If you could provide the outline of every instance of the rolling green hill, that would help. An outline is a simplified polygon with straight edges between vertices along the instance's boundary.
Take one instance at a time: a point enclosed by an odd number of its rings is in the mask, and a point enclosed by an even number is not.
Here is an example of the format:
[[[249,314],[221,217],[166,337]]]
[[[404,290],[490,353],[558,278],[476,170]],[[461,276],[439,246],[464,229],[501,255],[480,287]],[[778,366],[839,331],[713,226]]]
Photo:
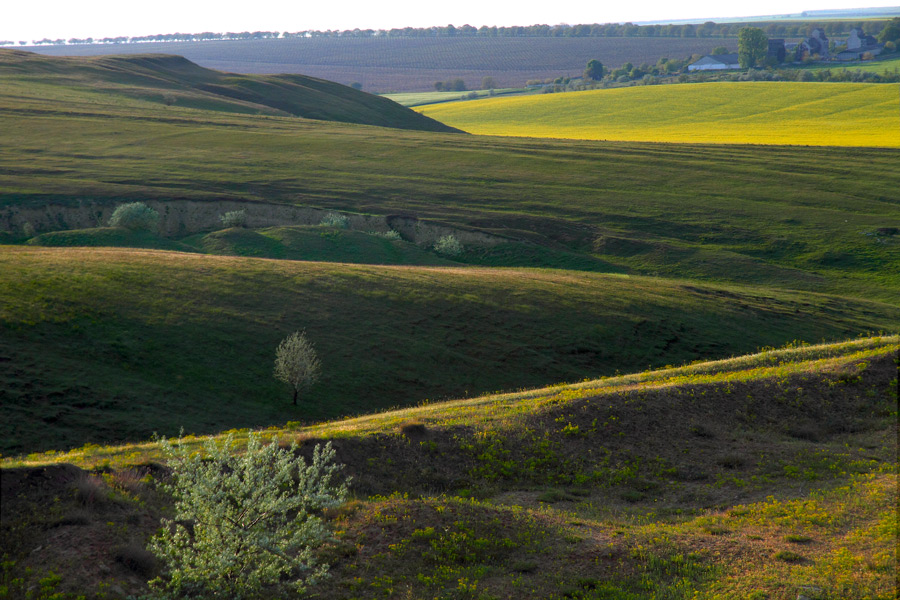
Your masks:
[[[544,270],[375,266],[267,260],[160,251],[90,248],[42,248],[6,246],[0,254],[4,285],[0,289],[0,386],[3,396],[3,453],[76,446],[84,443],[135,440],[158,432],[210,432],[233,427],[322,419],[442,398],[576,380],[623,371],[744,352],[797,339],[816,341],[900,327],[900,307],[878,302],[756,287],[709,286],[655,278]],[[297,329],[304,329],[319,351],[325,373],[305,404],[292,408],[288,392],[271,375],[275,348],[280,340]]]
[[[296,227],[276,227],[253,230],[234,228],[189,237],[182,241],[208,254],[301,260],[371,264],[410,265],[454,265],[455,263],[412,243],[400,240],[392,240],[376,234],[318,226]]]
[[[820,147],[810,151],[789,147],[640,144],[539,140],[437,134],[278,117],[188,109],[97,92],[88,103],[83,87],[42,83],[42,76],[6,75],[0,77],[0,224],[8,240],[20,235],[26,221],[42,232],[70,228],[60,212],[47,206],[111,205],[136,200],[208,202],[212,212],[220,200],[247,202],[254,206],[282,204],[424,219],[500,235],[519,244],[513,261],[497,258],[497,249],[471,248],[472,261],[481,264],[549,265],[591,269],[606,263],[611,271],[774,286],[894,301],[900,294],[900,212],[894,195],[900,187],[900,150]]]
[[[896,467],[897,335],[818,346],[799,346],[726,360],[503,395],[439,403],[307,427],[294,424],[261,432],[264,438],[299,442],[306,458],[316,443],[331,440],[351,482],[354,499],[326,516],[336,535],[319,556],[332,565],[330,576],[310,589],[316,599],[381,598],[399,593],[416,598],[468,597],[602,600],[763,598],[793,600],[799,596],[856,600],[891,597],[895,582],[897,475]],[[23,594],[42,579],[49,592],[140,594],[160,567],[143,546],[172,504],[157,484],[168,476],[157,441],[117,447],[96,447],[2,461],[2,539],[10,592]],[[230,433],[240,453],[247,429]],[[193,449],[204,440],[188,436],[180,441]]]
[[[581,139],[688,143],[787,144],[801,146],[853,146],[900,147],[900,135],[897,128],[898,85],[831,83],[756,82],[718,83],[632,87],[572,93],[486,99],[482,101],[436,104],[417,108],[424,114],[474,134]]]
[[[4,82],[0,98],[19,97],[18,108],[39,111],[48,98],[65,101],[70,113],[93,112],[98,104],[138,108],[165,106],[251,114],[291,116],[322,120],[375,125],[395,128],[445,132],[454,130],[385,99],[328,81],[300,75],[244,75],[225,73],[203,68],[179,56],[153,54],[121,56],[71,57],[48,57],[23,51],[0,49],[0,77]]]
[[[251,427],[310,456],[315,441],[332,440],[353,482],[353,501],[325,514],[336,535],[321,551],[334,576],[313,591],[317,598],[704,599],[887,598],[896,584],[897,354],[900,349],[900,149],[718,146],[493,138],[401,129],[436,127],[352,94],[326,83],[293,77],[237,77],[211,72],[170,56],[52,60],[3,51],[0,55],[0,450],[2,595],[55,597],[64,592],[106,599],[141,595],[160,567],[144,546],[172,505],[157,484],[170,474],[151,435],[233,435],[238,452]],[[296,330],[304,330],[322,359],[323,377],[297,405],[272,375],[275,346]],[[139,200],[157,206],[165,235],[101,227],[117,203]],[[464,239],[467,247],[452,262],[429,247],[448,230]],[[240,208],[256,229],[220,229],[222,212]],[[345,212],[347,229],[314,225],[334,210]],[[309,100],[317,118],[365,121],[371,125],[295,118]],[[814,347],[796,341],[844,340],[874,332],[895,333]]]

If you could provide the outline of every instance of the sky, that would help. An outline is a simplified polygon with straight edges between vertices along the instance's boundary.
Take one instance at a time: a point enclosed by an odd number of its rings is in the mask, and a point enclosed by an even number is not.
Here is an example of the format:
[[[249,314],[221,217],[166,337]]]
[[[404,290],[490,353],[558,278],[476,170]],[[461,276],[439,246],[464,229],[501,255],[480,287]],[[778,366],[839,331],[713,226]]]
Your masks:
[[[180,32],[273,31],[423,27],[435,25],[507,25],[601,23],[737,17],[792,13],[822,9],[897,6],[897,0],[881,3],[876,0],[757,0],[751,3],[692,0],[669,2],[638,0],[630,2],[592,2],[581,0],[498,2],[494,0],[459,0],[432,2],[425,0],[291,0],[155,0],[150,3],[119,0],[3,0],[0,4],[0,39],[13,41],[43,39],[130,36]]]

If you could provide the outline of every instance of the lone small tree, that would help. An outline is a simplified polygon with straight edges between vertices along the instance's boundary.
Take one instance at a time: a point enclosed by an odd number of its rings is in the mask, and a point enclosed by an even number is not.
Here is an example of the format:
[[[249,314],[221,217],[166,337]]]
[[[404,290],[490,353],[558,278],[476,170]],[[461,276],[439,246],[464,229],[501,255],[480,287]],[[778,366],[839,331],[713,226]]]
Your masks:
[[[292,590],[300,593],[327,573],[327,565],[317,563],[315,551],[331,537],[320,515],[322,510],[340,505],[346,498],[348,481],[337,481],[337,473],[342,467],[332,462],[335,454],[330,444],[315,447],[310,465],[298,456],[296,441],[287,450],[281,449],[276,439],[265,445],[258,434],[250,433],[243,454],[235,454],[233,434],[218,443],[212,439],[205,443],[202,452],[196,452],[181,440],[176,445],[163,438],[160,443],[172,473],[171,481],[159,486],[175,498],[174,520],[163,519],[163,528],[150,541],[149,548],[165,565],[164,575],[150,582],[151,598],[235,598],[284,597]]]
[[[293,404],[297,406],[297,399],[301,392],[309,388],[318,380],[321,366],[315,351],[311,343],[307,338],[305,332],[297,331],[283,340],[276,349],[274,375],[277,379],[286,383],[293,388]]]
[[[584,71],[583,75],[585,79],[589,79],[594,81],[598,81],[602,79],[604,75],[605,69],[603,65],[599,60],[591,59],[588,62]]]

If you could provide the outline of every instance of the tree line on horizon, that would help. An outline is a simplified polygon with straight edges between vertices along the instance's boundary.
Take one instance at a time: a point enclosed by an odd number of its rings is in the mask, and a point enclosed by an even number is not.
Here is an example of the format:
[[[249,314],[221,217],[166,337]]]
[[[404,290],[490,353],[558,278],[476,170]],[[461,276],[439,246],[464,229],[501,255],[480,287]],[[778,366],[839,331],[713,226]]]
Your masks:
[[[120,44],[127,43],[281,39],[326,38],[382,38],[463,37],[616,37],[722,38],[736,38],[747,23],[718,23],[708,21],[701,24],[638,25],[631,23],[581,24],[574,25],[562,24],[554,25],[538,24],[527,26],[491,26],[451,25],[414,28],[334,30],[309,30],[293,32],[265,31],[181,33],[158,34],[142,36],[124,36],[97,38],[42,39],[29,42],[0,41],[0,46],[91,44]],[[759,22],[752,25],[763,30],[768,37],[805,38],[814,28],[822,28],[828,36],[848,34],[852,28],[861,28],[868,34],[875,35],[888,23],[888,19],[865,20],[844,20],[772,22]]]

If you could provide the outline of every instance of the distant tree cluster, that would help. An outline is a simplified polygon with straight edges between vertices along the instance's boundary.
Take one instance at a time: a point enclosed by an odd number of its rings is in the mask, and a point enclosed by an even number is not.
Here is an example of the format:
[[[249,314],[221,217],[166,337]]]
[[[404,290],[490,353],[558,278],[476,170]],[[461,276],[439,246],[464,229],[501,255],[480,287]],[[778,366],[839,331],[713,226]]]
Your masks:
[[[649,83],[653,82],[650,78],[654,79],[669,76],[676,75],[682,71],[686,65],[693,61],[696,57],[687,57],[683,59],[671,59],[667,57],[661,57],[654,66],[647,63],[636,65],[630,62],[626,62],[619,68],[608,70],[604,69],[602,80],[611,83],[624,83],[638,81]]]
[[[440,37],[585,37],[644,38],[648,37],[671,38],[736,38],[742,28],[752,25],[762,30],[768,37],[789,38],[807,37],[814,28],[822,28],[829,37],[846,35],[854,28],[860,28],[870,35],[878,35],[881,43],[900,40],[900,17],[889,20],[882,19],[864,20],[788,21],[747,23],[717,23],[710,21],[698,24],[639,25],[630,23],[534,25],[497,27],[493,26],[450,25],[414,28],[332,30],[307,30],[292,32],[267,31],[180,33],[160,34],[130,37],[126,36],[98,38],[43,39],[30,42],[35,45],[104,44],[155,42],[183,42],[225,40],[284,39],[337,37],[356,38],[385,37],[429,38]],[[11,41],[0,41],[0,46],[16,45]],[[29,45],[27,41],[18,41],[19,45]]]
[[[498,87],[498,85],[494,77],[490,76],[486,76],[482,78],[481,89],[493,90]]]
[[[33,41],[32,45],[57,45],[106,44],[115,44],[161,42],[190,42],[199,41],[232,40],[276,39],[281,37],[281,33],[276,31],[260,31],[246,32],[235,32],[219,33],[215,32],[158,34],[143,36],[124,36],[97,38],[85,38],[53,39],[45,38]],[[13,42],[0,42],[0,45],[12,45]],[[19,41],[20,46],[28,43]]]
[[[881,31],[878,35],[877,39],[879,43],[893,43],[900,42],[900,17],[890,20]]]
[[[446,81],[439,81],[434,83],[434,87],[436,91],[466,91],[467,89],[464,79],[458,78]]]
[[[870,72],[859,69],[837,68],[818,69],[814,70],[799,68],[783,68],[777,69],[767,68],[752,70],[741,73],[694,72],[689,74],[685,73],[679,76],[678,81],[684,83],[697,83],[715,81],[788,81],[811,82],[847,82],[870,83],[900,83],[900,70],[896,69],[890,70],[885,69],[883,73]]]
[[[554,25],[538,24],[526,26],[512,26],[502,27],[490,26],[474,27],[468,24],[460,26],[449,25],[418,28],[331,30],[323,31],[313,30],[285,33],[284,37],[504,37],[665,37],[688,38],[735,38],[748,23],[718,23],[708,21],[701,24],[638,25],[632,23],[580,24],[574,25],[562,24]],[[801,21],[753,23],[771,37],[805,37],[815,28],[823,28],[828,36],[847,34],[852,28],[861,27],[868,33],[874,34],[884,26],[885,20],[852,21],[848,20],[828,20],[823,22]]]

